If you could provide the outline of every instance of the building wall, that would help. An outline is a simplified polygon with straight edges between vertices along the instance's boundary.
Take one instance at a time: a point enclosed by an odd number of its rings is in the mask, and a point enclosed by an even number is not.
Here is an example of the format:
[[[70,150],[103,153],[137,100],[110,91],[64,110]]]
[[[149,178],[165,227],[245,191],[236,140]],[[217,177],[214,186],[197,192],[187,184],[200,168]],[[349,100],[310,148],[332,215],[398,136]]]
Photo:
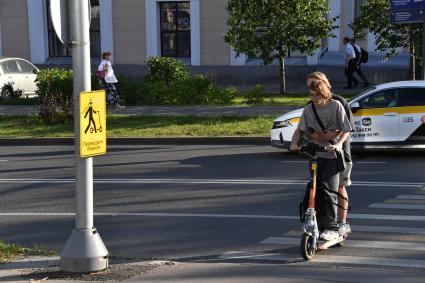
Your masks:
[[[141,0],[113,0],[112,5],[113,23],[114,55],[114,63],[121,64],[143,64],[146,59],[146,33],[145,10],[145,2]]]
[[[224,40],[224,34],[227,29],[227,24],[228,14],[225,8],[227,4],[227,0],[201,0],[200,7],[201,29],[201,65],[230,65],[230,47]]]
[[[10,57],[20,57],[30,59],[30,51],[29,32],[28,21],[27,0],[0,0],[0,21],[1,33],[2,55]]]

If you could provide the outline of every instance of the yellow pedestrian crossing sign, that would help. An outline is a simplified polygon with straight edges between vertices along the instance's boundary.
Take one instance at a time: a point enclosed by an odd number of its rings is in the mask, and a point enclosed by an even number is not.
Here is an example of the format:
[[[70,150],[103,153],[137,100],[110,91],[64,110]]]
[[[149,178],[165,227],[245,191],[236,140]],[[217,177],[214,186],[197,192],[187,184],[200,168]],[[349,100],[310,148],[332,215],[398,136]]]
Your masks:
[[[80,157],[89,157],[104,154],[106,153],[106,98],[104,89],[99,91],[81,92],[80,95]]]

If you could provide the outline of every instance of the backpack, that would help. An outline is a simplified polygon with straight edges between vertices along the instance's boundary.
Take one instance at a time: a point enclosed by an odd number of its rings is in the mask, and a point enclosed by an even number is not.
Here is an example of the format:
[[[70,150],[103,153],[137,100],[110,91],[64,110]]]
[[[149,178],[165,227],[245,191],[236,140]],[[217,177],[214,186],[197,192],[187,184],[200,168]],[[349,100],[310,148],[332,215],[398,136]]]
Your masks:
[[[365,49],[361,48],[361,61],[359,62],[363,63],[367,63],[368,61],[368,53]]]
[[[359,62],[359,57],[360,59],[361,52],[359,52],[355,45],[351,43],[350,43],[354,50],[356,58],[354,60],[357,62]]]

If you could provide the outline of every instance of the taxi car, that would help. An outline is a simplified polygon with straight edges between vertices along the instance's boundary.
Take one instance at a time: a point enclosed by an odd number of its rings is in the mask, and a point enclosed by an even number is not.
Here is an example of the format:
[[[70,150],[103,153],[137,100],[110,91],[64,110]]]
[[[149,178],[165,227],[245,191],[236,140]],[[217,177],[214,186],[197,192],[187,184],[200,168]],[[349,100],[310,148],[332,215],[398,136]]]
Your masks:
[[[400,148],[425,149],[425,81],[422,80],[418,81],[401,81],[382,84],[373,87],[356,96],[352,99],[348,103],[353,113],[354,123],[354,130],[351,136],[351,145],[355,148],[375,149],[384,148]],[[274,120],[273,127],[271,130],[271,146],[283,148],[287,148],[287,142],[291,140],[300,119],[303,110],[302,108],[282,115]]]
[[[29,97],[34,96],[37,88],[35,81],[36,77],[36,73],[40,70],[36,67],[25,59],[19,58],[0,57],[0,99],[6,99],[15,96],[18,91],[21,92],[24,97]]]

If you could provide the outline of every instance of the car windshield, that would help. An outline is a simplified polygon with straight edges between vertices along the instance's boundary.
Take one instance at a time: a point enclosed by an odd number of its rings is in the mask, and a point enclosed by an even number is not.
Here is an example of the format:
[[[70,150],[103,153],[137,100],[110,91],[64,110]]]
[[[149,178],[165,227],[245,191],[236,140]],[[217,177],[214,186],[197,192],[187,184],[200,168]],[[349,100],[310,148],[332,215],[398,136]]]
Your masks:
[[[376,88],[377,87],[373,86],[371,87],[370,87],[358,94],[352,97],[347,99],[348,101],[349,102],[365,94],[366,93],[368,93],[376,89]]]

